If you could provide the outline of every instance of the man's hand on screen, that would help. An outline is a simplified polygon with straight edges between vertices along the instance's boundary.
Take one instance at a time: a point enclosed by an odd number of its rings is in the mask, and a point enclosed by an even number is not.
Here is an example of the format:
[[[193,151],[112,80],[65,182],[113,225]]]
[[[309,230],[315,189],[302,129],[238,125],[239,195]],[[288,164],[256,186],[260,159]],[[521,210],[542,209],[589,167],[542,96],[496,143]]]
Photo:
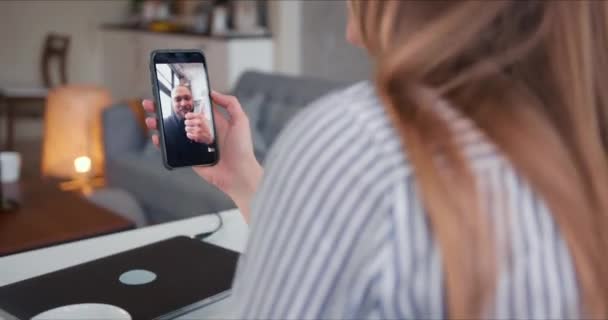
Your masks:
[[[203,114],[199,113],[194,113],[190,112],[185,114],[185,129],[187,137],[192,140],[199,143],[211,144],[213,141],[213,137],[207,121]]]

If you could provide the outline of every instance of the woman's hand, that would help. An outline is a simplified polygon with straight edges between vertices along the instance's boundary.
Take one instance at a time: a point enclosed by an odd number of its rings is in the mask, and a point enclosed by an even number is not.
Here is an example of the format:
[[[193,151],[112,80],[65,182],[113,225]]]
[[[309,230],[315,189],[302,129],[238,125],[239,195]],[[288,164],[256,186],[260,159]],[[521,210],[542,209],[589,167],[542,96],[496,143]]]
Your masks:
[[[244,217],[248,222],[251,199],[257,188],[263,172],[254,155],[249,121],[239,102],[235,97],[218,93],[213,91],[211,96],[215,105],[213,109],[220,156],[219,162],[215,166],[207,167],[193,167],[194,171],[201,177],[227,194],[236,203]],[[142,104],[145,110],[151,114],[146,119],[146,124],[149,129],[157,130],[157,121],[154,104],[151,100],[144,100]],[[229,116],[225,117],[216,109],[220,106],[226,110]],[[153,134],[152,139],[155,145],[159,146],[159,139],[158,134]]]

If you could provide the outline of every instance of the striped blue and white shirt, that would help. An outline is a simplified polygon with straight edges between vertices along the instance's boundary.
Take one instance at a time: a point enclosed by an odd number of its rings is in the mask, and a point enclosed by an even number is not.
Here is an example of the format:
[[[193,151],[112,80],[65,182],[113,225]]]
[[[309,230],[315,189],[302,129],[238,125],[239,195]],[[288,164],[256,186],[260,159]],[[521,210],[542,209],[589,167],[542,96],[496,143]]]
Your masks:
[[[429,227],[412,171],[395,130],[391,125],[371,84],[361,83],[319,100],[291,121],[271,150],[265,166],[265,175],[252,206],[249,244],[240,260],[233,290],[233,302],[239,318],[260,319],[337,319],[341,318],[426,319],[445,318],[446,310],[441,255]],[[437,109],[447,117],[470,162],[482,191],[482,197],[491,211],[504,218],[498,235],[509,242],[507,259],[501,261],[498,272],[498,283],[491,317],[504,319],[521,318],[576,318],[579,314],[579,294],[571,257],[552,217],[544,203],[472,123],[439,102]]]

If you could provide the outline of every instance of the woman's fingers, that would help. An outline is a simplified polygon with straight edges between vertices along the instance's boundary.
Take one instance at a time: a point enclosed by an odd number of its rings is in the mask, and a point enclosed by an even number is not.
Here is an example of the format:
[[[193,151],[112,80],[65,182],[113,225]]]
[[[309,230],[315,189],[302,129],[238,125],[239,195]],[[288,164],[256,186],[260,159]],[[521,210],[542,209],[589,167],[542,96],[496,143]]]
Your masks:
[[[145,111],[151,113],[155,113],[155,108],[153,100],[145,99],[142,101],[142,105]]]
[[[156,130],[157,128],[157,122],[155,118],[149,117],[145,119],[146,126],[151,130]]]
[[[152,141],[156,147],[159,147],[159,138],[157,134],[153,134],[155,135],[152,135]]]
[[[149,113],[155,113],[155,109],[153,101],[146,99],[142,100],[142,105],[145,111]],[[145,123],[149,130],[156,130],[157,128],[157,120],[156,120],[153,115],[152,117],[148,117],[145,119]],[[153,134],[151,138],[151,139],[153,143],[156,147],[159,147],[160,143],[158,134]]]
[[[142,101],[142,105],[145,111],[149,113],[153,113],[155,112],[154,103],[150,100],[146,99]],[[151,130],[156,130],[157,128],[157,121],[154,117],[154,115],[153,115],[146,118],[145,121],[146,126]],[[157,139],[158,142],[158,136],[156,139]]]

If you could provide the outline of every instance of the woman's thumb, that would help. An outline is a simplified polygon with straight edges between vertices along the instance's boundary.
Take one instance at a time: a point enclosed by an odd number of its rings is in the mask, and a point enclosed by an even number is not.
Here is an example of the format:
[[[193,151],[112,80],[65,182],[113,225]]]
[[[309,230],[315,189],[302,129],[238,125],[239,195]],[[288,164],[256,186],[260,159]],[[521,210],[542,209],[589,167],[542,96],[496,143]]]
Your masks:
[[[215,91],[212,91],[211,97],[212,97],[214,103],[227,110],[228,113],[233,121],[238,121],[243,118],[246,117],[242,108],[237,98],[229,95],[225,95]]]

